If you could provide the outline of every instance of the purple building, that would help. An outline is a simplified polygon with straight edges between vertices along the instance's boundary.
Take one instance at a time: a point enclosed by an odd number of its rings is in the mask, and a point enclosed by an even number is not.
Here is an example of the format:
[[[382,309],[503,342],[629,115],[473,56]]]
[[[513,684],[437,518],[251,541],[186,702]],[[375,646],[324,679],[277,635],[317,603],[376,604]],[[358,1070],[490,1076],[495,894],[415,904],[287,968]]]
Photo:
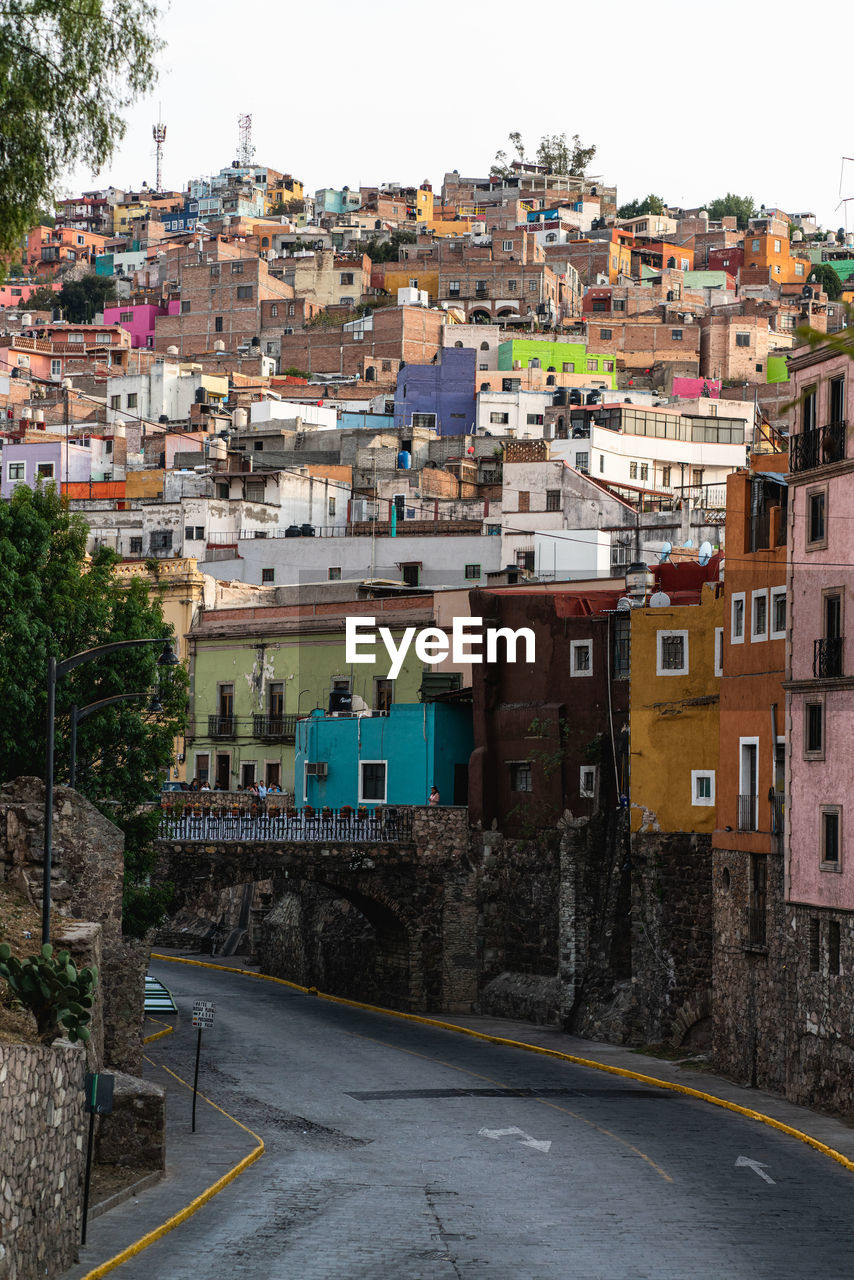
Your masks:
[[[475,394],[476,352],[470,348],[444,348],[439,351],[435,363],[424,365],[407,364],[399,370],[395,398],[395,424],[396,428],[417,427],[433,429],[441,436],[458,436],[473,433],[476,421],[476,399]]]
[[[5,444],[2,453],[2,478],[0,482],[0,498],[8,499],[15,487],[22,483],[34,489],[39,480],[47,482],[54,481],[58,487],[67,482],[87,482],[91,479],[92,453],[89,447],[63,441],[55,438],[42,441],[31,441]]]

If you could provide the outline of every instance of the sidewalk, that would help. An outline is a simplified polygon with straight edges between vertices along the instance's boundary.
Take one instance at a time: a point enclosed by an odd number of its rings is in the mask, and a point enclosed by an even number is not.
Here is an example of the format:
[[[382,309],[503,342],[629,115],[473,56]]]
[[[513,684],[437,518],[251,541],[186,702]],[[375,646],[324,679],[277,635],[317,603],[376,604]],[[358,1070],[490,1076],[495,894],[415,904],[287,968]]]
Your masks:
[[[87,1246],[81,1249],[79,1264],[63,1274],[62,1280],[82,1280],[90,1272],[180,1212],[256,1147],[250,1135],[200,1097],[197,1106],[197,1133],[191,1134],[191,1093],[158,1065],[145,1064],[144,1077],[166,1088],[167,1172],[163,1179],[130,1200],[90,1221]],[[526,1043],[687,1086],[762,1113],[807,1134],[854,1161],[854,1125],[787,1102],[765,1091],[740,1087],[708,1071],[699,1070],[609,1044],[584,1039],[551,1027],[536,1026],[527,1022],[474,1015],[451,1015],[436,1019],[488,1035]],[[147,1046],[146,1055],[156,1064],[168,1059],[169,1038]],[[252,974],[259,972],[239,959],[216,956],[211,962]],[[211,957],[192,954],[185,958],[211,961]]]

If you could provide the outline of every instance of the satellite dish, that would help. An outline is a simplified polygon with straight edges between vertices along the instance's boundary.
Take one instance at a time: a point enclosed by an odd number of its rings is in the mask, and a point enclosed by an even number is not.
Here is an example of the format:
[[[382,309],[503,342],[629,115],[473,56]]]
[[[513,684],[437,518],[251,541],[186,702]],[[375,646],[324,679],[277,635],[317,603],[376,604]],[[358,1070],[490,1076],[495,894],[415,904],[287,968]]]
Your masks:
[[[633,602],[628,596],[624,596],[618,599],[617,606],[616,605],[618,611],[625,611],[633,609]]]
[[[682,545],[684,549],[692,549],[694,544],[693,539],[689,539],[685,541]]]
[[[666,562],[672,551],[672,545],[669,541],[665,541],[662,546],[660,553],[660,562]]]
[[[670,605],[671,601],[670,597],[666,592],[658,591],[653,594],[649,600],[649,605],[652,607],[666,607]]]
[[[699,565],[703,566],[707,565],[713,553],[713,549],[711,543],[708,541],[704,541],[699,548]]]

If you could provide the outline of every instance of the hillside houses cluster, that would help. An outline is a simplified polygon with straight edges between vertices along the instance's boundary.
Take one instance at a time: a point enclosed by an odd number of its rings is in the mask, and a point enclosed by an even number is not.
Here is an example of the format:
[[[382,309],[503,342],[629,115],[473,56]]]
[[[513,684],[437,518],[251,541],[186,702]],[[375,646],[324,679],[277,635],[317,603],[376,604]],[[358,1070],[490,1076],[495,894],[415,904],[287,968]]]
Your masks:
[[[190,720],[173,775],[230,794],[263,780],[300,808],[422,804],[435,783],[445,804],[468,805],[472,822],[519,840],[568,820],[597,831],[626,902],[647,850],[688,870],[687,924],[670,921],[676,977],[661,1003],[673,1019],[700,990],[715,1008],[715,1050],[734,1075],[804,1098],[810,1073],[822,1072],[830,1096],[847,1106],[846,1064],[835,1042],[854,967],[854,820],[846,822],[849,705],[854,655],[844,620],[852,573],[845,496],[854,467],[851,355],[836,343],[846,315],[815,278],[818,263],[854,276],[854,238],[819,234],[810,216],[765,208],[744,227],[694,208],[619,219],[616,187],[519,162],[503,176],[445,175],[442,185],[305,188],[292,174],[236,163],[180,192],[98,190],[61,202],[54,227],[33,227],[21,252],[26,271],[0,289],[0,495],[52,481],[90,527],[89,550],[112,548],[123,577],[145,576],[160,592],[191,675]],[[426,662],[410,647],[395,677],[382,649],[373,666],[347,662],[346,618],[373,618],[400,641],[407,627],[449,630],[460,616],[534,631],[535,662]],[[65,270],[113,278],[117,297],[86,324],[26,307],[31,292]],[[607,961],[614,984],[629,978],[639,929]],[[803,326],[831,341],[805,344]],[[808,1021],[809,1036],[778,1030]]]

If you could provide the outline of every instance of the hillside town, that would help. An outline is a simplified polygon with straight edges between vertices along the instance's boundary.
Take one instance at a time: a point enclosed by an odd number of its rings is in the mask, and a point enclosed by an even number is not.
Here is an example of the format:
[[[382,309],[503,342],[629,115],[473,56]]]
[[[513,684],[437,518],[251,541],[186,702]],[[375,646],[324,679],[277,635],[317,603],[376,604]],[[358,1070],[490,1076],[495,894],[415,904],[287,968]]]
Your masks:
[[[854,586],[850,531],[854,405],[854,234],[821,228],[815,215],[725,197],[686,209],[656,197],[622,203],[618,176],[519,159],[432,180],[307,188],[295,175],[255,161],[251,116],[242,115],[219,171],[170,191],[154,186],[96,188],[62,199],[7,260],[0,295],[0,498],[51,487],[85,524],[90,562],[110,551],[114,579],[158,599],[188,680],[187,715],[157,800],[163,874],[175,891],[155,934],[160,947],[236,956],[302,986],[409,1012],[481,1014],[545,1025],[619,1046],[664,1046],[697,1054],[732,1082],[854,1117],[850,1008],[854,967],[854,817],[846,823],[854,648],[844,614]],[[304,884],[289,851],[301,841],[317,852]],[[410,844],[422,862],[410,881],[397,866]],[[25,802],[7,787],[0,807]]]

